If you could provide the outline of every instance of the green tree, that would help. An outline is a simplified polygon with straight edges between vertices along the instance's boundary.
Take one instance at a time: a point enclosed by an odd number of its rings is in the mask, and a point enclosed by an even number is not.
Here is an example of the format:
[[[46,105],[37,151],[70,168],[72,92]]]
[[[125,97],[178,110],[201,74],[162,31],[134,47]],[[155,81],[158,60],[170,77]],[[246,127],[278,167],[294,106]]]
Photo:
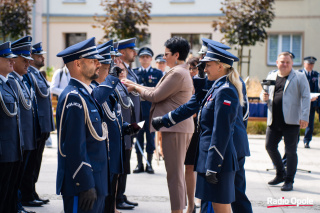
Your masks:
[[[273,4],[274,6],[274,0],[225,0],[221,3],[223,8],[219,9],[226,15],[213,22],[213,27],[215,31],[219,30],[220,32],[224,34],[224,40],[230,44],[233,45],[237,44],[239,48],[238,51],[238,56],[240,60],[238,64],[238,69],[241,74],[242,55],[244,46],[254,46],[258,42],[264,42],[268,35],[267,36],[266,28],[270,28],[273,20],[275,16],[274,11]]]
[[[33,4],[37,1],[35,0],[0,0],[0,31],[3,41],[6,41],[8,37],[15,39],[19,37],[30,33],[31,27],[30,28],[31,21],[30,12],[31,14]]]
[[[148,26],[148,21],[151,19],[149,15],[150,14],[152,3],[142,0],[103,0],[101,4],[106,12],[106,16],[94,16],[94,20],[97,22],[93,26],[93,28],[101,28],[104,30],[105,34],[104,38],[107,39],[113,38],[118,39],[123,39],[133,37],[137,37],[138,41],[143,41],[147,35],[147,29],[142,26]]]

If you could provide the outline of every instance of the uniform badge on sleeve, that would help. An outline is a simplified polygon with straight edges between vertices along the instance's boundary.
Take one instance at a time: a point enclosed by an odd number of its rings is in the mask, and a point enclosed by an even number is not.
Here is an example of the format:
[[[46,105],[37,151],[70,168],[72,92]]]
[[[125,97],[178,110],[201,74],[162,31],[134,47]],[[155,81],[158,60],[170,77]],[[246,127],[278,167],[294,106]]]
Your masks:
[[[223,104],[229,106],[231,105],[231,101],[225,100],[224,100]]]

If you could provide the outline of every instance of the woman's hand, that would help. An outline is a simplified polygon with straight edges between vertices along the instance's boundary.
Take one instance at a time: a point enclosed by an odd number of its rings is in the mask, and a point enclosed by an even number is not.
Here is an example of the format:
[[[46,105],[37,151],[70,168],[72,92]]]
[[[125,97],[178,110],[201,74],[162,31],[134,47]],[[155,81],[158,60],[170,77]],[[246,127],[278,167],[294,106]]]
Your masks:
[[[127,79],[124,79],[120,81],[126,86],[128,91],[131,92],[135,90],[136,85],[137,84]]]

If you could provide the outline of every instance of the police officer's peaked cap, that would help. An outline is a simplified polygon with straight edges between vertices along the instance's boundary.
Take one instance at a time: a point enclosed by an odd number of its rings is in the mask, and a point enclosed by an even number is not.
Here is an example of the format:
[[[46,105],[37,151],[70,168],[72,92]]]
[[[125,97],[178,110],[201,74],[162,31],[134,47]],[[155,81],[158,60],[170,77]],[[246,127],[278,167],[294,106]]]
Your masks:
[[[208,44],[210,44],[214,46],[218,47],[225,50],[230,49],[231,49],[230,47],[226,45],[216,41],[210,39],[204,38],[202,38],[203,44],[203,46],[208,46]]]
[[[13,48],[21,46],[28,44],[32,45],[31,44],[32,38],[31,36],[26,36],[24,37],[19,39],[11,43],[11,48]]]
[[[98,45],[97,48],[98,49],[104,48],[108,46],[111,46],[110,53],[112,55],[116,55],[115,51],[114,50],[113,40],[109,40],[108,42]]]
[[[111,45],[108,46],[103,48],[98,49],[99,56],[100,54],[103,58],[104,59],[99,59],[99,62],[102,64],[111,64],[112,59],[111,58],[110,49],[111,51]]]
[[[240,60],[235,56],[229,52],[225,50],[213,45],[209,43],[208,46],[208,50],[205,56],[201,61],[202,62],[214,61],[218,61],[229,65],[231,66],[234,64],[232,63]]]
[[[142,47],[138,52],[138,56],[148,55],[152,57],[153,57],[154,53],[153,52],[150,48],[146,47]]]
[[[42,44],[42,42],[40,42],[38,43],[33,45],[32,48],[32,54],[41,55],[46,53],[47,52],[43,51]]]
[[[309,57],[305,57],[304,60],[305,63],[313,64],[318,60],[316,58],[312,56],[307,56]]]
[[[165,62],[167,61],[163,58],[164,54],[160,54],[156,56],[155,59],[156,62]]]
[[[116,58],[117,57],[119,57],[123,55],[119,52],[118,51],[119,42],[114,42],[113,46],[114,48]]]
[[[11,42],[7,42],[0,44],[0,57],[5,58],[14,58],[18,57],[18,56],[12,53],[11,48]]]
[[[120,39],[118,49],[121,50],[121,49],[130,48],[134,48],[135,46],[136,38],[131,38],[127,39],[121,40]]]
[[[27,44],[25,45],[12,48],[12,50],[13,54],[17,55],[29,60],[35,60],[29,55],[31,55],[31,51],[32,47],[31,44]]]
[[[57,57],[62,57],[65,64],[69,62],[83,58],[88,59],[102,59],[104,58],[98,54],[97,48],[95,44],[95,37],[93,37],[91,38],[86,40],[70,46],[64,50],[57,54]]]

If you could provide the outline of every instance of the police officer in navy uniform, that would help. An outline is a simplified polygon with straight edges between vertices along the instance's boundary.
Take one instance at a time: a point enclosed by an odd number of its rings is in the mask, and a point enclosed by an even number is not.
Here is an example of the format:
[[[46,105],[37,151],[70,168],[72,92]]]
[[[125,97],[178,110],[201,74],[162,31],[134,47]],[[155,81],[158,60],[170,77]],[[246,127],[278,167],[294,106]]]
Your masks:
[[[142,151],[144,150],[144,132],[147,141],[146,145],[147,159],[150,164],[146,164],[146,168],[145,171],[150,174],[154,173],[152,166],[152,161],[153,155],[155,148],[155,142],[154,140],[155,136],[155,132],[150,133],[149,126],[149,121],[151,105],[151,102],[143,100],[139,103],[141,104],[141,112],[142,118],[145,122],[143,129],[138,133],[137,138],[137,142],[135,145],[138,163],[136,167],[133,171],[133,173],[139,173],[144,172],[144,167],[142,161],[142,155],[138,146],[138,142]],[[139,84],[149,87],[155,87],[163,75],[161,70],[156,69],[151,67],[152,58],[154,54],[152,50],[147,47],[142,47],[138,52],[139,60],[141,67],[132,70],[137,74],[139,80]]]
[[[165,73],[165,69],[167,65],[166,64],[166,60],[162,57],[164,57],[164,54],[159,54],[155,57],[156,67],[156,68],[162,71],[164,76],[166,72]]]
[[[28,69],[28,73],[23,76],[23,80],[26,84],[30,91],[31,87],[35,93],[35,97],[33,100],[33,105],[35,114],[36,140],[37,148],[30,154],[29,160],[36,163],[34,163],[34,170],[26,170],[24,176],[27,180],[32,180],[32,184],[22,184],[20,188],[22,196],[22,204],[26,206],[39,206],[39,203],[47,203],[50,201],[47,199],[43,199],[39,198],[35,188],[35,183],[37,182],[40,170],[43,150],[45,145],[45,142],[49,136],[50,132],[54,130],[54,124],[49,86],[47,82],[40,73],[39,70],[44,64],[44,59],[42,55],[45,53],[42,49],[42,47],[40,51],[37,47],[32,54],[33,61],[30,61],[30,65]],[[12,48],[16,48],[22,46],[26,44],[30,44],[32,39],[30,36],[26,36],[12,43]],[[37,158],[34,160],[30,158]]]
[[[106,142],[108,135],[107,123],[102,122],[103,112],[96,100],[92,96],[93,89],[89,86],[92,80],[97,78],[100,65],[98,59],[104,59],[98,53],[95,43],[94,37],[69,47],[56,55],[62,57],[64,62],[69,70],[71,75],[71,79],[68,85],[59,97],[57,109],[58,153],[57,194],[62,194],[64,205],[64,210],[66,213],[77,212],[85,212],[100,213],[104,212],[105,202],[105,198],[108,194],[109,187],[108,180],[108,163],[107,146]],[[115,85],[102,86],[101,89],[106,91],[104,94],[107,98],[115,88]]]
[[[13,88],[7,78],[7,75],[13,71],[13,67],[14,61],[11,59],[17,57],[16,55],[12,54],[10,42],[6,42],[0,45],[0,121],[0,171],[0,192],[1,196],[0,203],[0,212],[18,212],[17,207],[17,197],[18,175],[19,167],[23,159],[23,147],[24,145],[23,138],[20,126],[20,120],[19,99]]]
[[[244,165],[246,156],[250,156],[249,143],[246,131],[248,112],[249,108],[247,98],[245,85],[241,78],[242,85],[242,89],[244,105],[242,108],[238,109],[238,113],[236,121],[234,128],[234,145],[236,149],[239,167],[239,169],[236,173],[235,180],[235,194],[236,200],[231,204],[233,212],[246,213],[252,213],[252,207],[251,203],[247,197],[245,193],[246,189],[246,183]],[[209,88],[211,88],[213,81],[208,81],[207,77],[203,76],[200,71],[199,76],[194,76],[193,81],[195,89],[195,93],[190,100],[190,101],[176,109],[163,116],[159,118],[154,118],[152,124],[158,128],[164,126],[168,128],[180,122],[198,112],[202,102]],[[208,43],[223,49],[231,49],[227,46],[218,42],[203,38],[203,45],[201,49],[203,51],[207,51],[207,47]]]
[[[29,61],[34,59],[30,57],[31,51],[31,44],[26,44],[17,48],[12,48],[12,52],[19,56],[13,59],[15,62],[14,67],[14,71],[8,75],[8,79],[19,98],[20,105],[19,106],[20,111],[21,129],[24,142],[24,146],[23,161],[20,166],[19,171],[18,179],[19,183],[19,188],[23,184],[28,184],[32,185],[33,182],[28,180],[24,175],[24,171],[33,171],[35,163],[33,160],[29,160],[31,154],[36,148],[35,128],[34,117],[34,109],[32,103],[34,98],[34,94],[33,90],[28,88],[26,84],[23,80],[23,75],[26,74],[29,66]],[[21,195],[20,190],[17,189],[18,197],[18,212],[30,212],[22,207],[21,202]],[[34,204],[38,204],[40,207],[43,203],[40,201],[34,201]]]
[[[314,70],[313,71],[314,65],[317,60],[314,56],[309,56],[304,58],[304,69],[298,71],[305,73],[308,81],[309,82],[310,90],[311,93],[319,93],[319,76],[319,72],[318,72]],[[314,127],[314,120],[316,108],[320,107],[319,106],[320,100],[318,97],[312,97],[310,107],[309,122],[308,126],[305,131],[304,142],[304,147],[306,148],[310,148],[310,141],[312,140],[312,136]]]
[[[133,140],[133,136],[124,136],[125,148],[125,152],[124,173],[119,176],[118,188],[117,193],[117,209],[126,209],[131,208],[139,204],[128,200],[124,193],[125,193],[127,178],[127,174],[130,174],[130,162]],[[130,66],[134,61],[137,54],[135,48],[136,38],[131,38],[127,39],[121,40],[117,43],[114,43],[114,48],[122,62],[127,73],[127,78],[137,83],[139,80],[138,76],[134,73]],[[130,123],[139,122],[140,120],[140,97],[138,93],[132,92],[129,93],[129,97],[131,101],[127,103],[126,93],[128,93],[126,87],[120,84],[116,87],[121,95],[123,102],[120,103],[122,104],[123,121]],[[127,105],[131,108],[128,110]]]

